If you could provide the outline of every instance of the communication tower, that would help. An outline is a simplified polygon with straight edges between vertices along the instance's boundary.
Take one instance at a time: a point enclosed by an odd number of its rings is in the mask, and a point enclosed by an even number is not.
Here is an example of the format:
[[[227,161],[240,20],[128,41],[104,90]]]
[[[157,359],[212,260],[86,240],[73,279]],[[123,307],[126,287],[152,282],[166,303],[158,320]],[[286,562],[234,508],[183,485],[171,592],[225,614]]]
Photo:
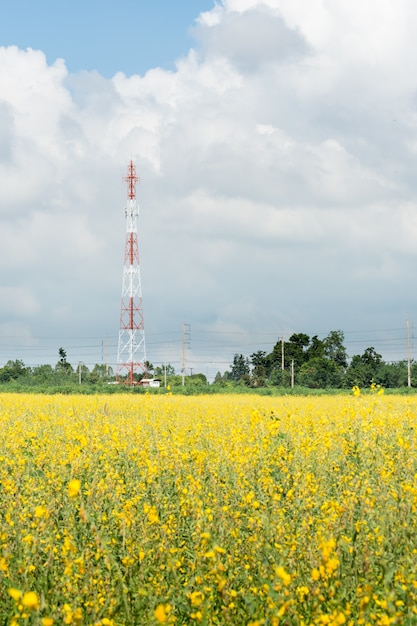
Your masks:
[[[139,180],[135,165],[130,160],[127,175],[124,179],[127,184],[127,204],[125,209],[126,227],[126,235],[122,289],[116,377],[119,382],[123,382],[132,386],[137,383],[142,374],[147,374],[145,340],[139,256],[137,229],[137,221],[139,210],[136,198],[136,185]]]

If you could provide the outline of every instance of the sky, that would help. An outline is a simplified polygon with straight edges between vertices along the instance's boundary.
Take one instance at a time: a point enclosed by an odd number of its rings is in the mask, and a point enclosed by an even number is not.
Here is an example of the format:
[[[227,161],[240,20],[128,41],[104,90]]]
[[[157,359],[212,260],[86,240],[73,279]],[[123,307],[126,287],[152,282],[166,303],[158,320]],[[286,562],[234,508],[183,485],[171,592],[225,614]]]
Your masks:
[[[156,365],[168,362],[181,369],[183,329],[186,323],[186,371],[212,376],[229,368],[235,353],[270,352],[276,342],[298,331],[323,338],[332,330],[344,330],[348,355],[358,354],[371,345],[389,361],[407,358],[407,323],[409,319],[411,357],[417,358],[414,337],[417,297],[414,287],[417,250],[417,103],[416,48],[417,9],[413,0],[353,2],[346,0],[258,0],[118,1],[61,2],[18,0],[3,7],[0,25],[0,364],[19,357],[27,364],[56,363],[62,346],[72,364],[116,363],[126,224],[124,214],[127,192],[123,177],[132,158],[141,180],[136,192],[140,209],[138,225],[147,358]]]

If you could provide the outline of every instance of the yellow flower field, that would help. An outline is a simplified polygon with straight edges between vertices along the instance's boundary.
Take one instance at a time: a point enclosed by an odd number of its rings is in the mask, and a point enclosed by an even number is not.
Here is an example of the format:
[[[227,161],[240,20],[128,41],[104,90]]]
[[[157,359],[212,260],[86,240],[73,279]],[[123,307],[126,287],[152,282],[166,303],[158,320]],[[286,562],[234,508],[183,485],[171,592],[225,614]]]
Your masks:
[[[396,396],[296,397],[225,396],[187,397],[164,395],[52,396],[0,394],[0,624],[50,626],[54,624],[131,625],[183,624],[278,625],[417,625],[417,398]]]

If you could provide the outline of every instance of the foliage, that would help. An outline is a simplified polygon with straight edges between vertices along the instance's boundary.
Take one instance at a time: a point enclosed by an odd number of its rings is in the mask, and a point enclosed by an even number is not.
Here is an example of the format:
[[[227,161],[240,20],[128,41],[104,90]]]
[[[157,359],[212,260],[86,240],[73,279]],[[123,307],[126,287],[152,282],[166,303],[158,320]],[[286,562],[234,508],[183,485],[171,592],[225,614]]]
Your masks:
[[[248,376],[250,373],[250,368],[249,359],[241,354],[234,354],[233,362],[231,366],[231,370],[230,377],[233,381],[238,382],[245,376]]]
[[[0,395],[0,494],[2,505],[0,521],[0,623],[13,625],[92,624],[99,626],[133,626],[137,624],[297,625],[415,624],[417,616],[416,505],[417,398],[378,395],[341,397],[276,398],[251,395],[190,398],[145,394],[139,396],[124,395],[87,397]]]
[[[276,379],[275,373],[282,369],[282,365],[284,360],[284,370],[288,370],[293,366],[295,374],[299,373],[302,367],[310,361],[313,362],[310,368],[326,370],[328,361],[341,368],[345,368],[347,364],[346,350],[343,344],[344,337],[343,332],[339,331],[332,331],[321,341],[316,335],[311,338],[306,333],[296,333],[290,336],[288,342],[278,341],[274,347],[270,355],[267,356],[267,361],[270,365],[267,369],[269,375]],[[324,376],[323,381],[315,380],[314,385],[318,384],[323,386],[327,385],[327,376]]]
[[[165,376],[171,376],[175,374],[175,370],[174,366],[169,363],[168,363],[163,366],[157,366],[154,371],[155,378],[156,377],[160,378],[163,380]]]
[[[59,360],[55,366],[55,370],[58,372],[64,373],[68,375],[72,373],[73,369],[71,365],[67,360],[67,354],[65,350],[61,347],[58,352],[59,352]]]
[[[340,330],[333,330],[323,339],[303,333],[293,333],[287,341],[278,340],[269,354],[263,350],[258,350],[248,357],[241,353],[236,353],[228,371],[217,373],[213,382],[210,386],[204,373],[184,377],[184,386],[181,375],[175,374],[175,368],[170,364],[154,367],[151,362],[146,363],[149,372],[171,387],[175,393],[195,394],[234,391],[240,394],[244,391],[274,388],[293,393],[294,388],[311,390],[324,389],[350,389],[354,386],[368,387],[373,383],[381,384],[385,389],[406,388],[408,384],[408,366],[406,362],[386,363],[373,347],[366,348],[362,354],[354,355],[349,360],[344,344],[344,333]],[[115,382],[113,369],[104,364],[96,364],[90,372],[85,364],[79,363],[75,370],[69,362],[64,347],[58,350],[59,359],[54,368],[50,365],[40,365],[32,368],[25,365],[21,360],[9,361],[0,369],[0,389],[13,391],[29,389],[42,392],[89,393],[97,392],[114,393],[117,389],[109,389],[107,384]],[[411,362],[411,385],[417,388],[417,363]],[[129,386],[121,384],[120,391],[124,393],[129,391]],[[142,388],[135,388],[134,393],[142,393]],[[158,393],[163,393],[162,387]]]
[[[301,366],[298,378],[299,384],[311,388],[341,388],[343,385],[343,371],[341,367],[336,364],[333,360],[326,359],[322,357],[317,357],[309,360]]]
[[[0,369],[0,382],[7,382],[18,379],[18,378],[26,375],[27,369],[24,364],[21,360],[17,360],[13,361],[9,360],[4,367]]]
[[[369,385],[376,380],[379,370],[383,363],[381,355],[377,353],[373,347],[371,347],[366,349],[362,355],[354,355],[346,373],[346,384],[350,387],[357,384],[360,387]]]
[[[337,365],[343,368],[346,368],[348,364],[348,359],[346,349],[343,344],[344,338],[344,333],[340,329],[335,331],[331,331],[323,341],[323,356],[327,357]]]

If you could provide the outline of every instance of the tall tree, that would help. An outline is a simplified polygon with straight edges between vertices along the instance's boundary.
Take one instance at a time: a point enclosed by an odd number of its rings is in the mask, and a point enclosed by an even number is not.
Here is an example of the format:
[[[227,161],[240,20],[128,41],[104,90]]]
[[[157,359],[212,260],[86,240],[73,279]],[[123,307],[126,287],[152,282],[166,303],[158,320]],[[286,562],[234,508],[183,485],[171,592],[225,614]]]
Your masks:
[[[59,359],[55,367],[56,371],[58,371],[64,373],[69,374],[73,372],[73,369],[71,365],[67,360],[67,354],[65,350],[61,347],[58,349]]]
[[[346,349],[343,343],[344,341],[344,335],[343,331],[339,330],[331,331],[323,341],[324,351],[324,356],[335,362],[337,366],[338,365],[344,368],[348,367],[347,366],[347,354]]]
[[[307,361],[323,357],[324,353],[324,342],[318,338],[316,334],[311,339],[309,344],[305,352],[305,356]]]
[[[295,368],[298,369],[302,364],[308,360],[308,348],[310,341],[310,337],[304,333],[295,333],[289,337],[289,341],[285,345],[285,367],[291,367],[291,361],[294,361]]]
[[[243,356],[242,354],[235,354],[234,357],[233,362],[231,366],[231,379],[237,382],[244,376],[248,376],[250,372],[250,367],[248,358]]]
[[[268,359],[267,355],[265,351],[257,351],[250,356],[250,360],[253,367],[252,372],[252,381],[254,386],[261,386],[265,384],[266,379],[267,375],[268,363]]]

